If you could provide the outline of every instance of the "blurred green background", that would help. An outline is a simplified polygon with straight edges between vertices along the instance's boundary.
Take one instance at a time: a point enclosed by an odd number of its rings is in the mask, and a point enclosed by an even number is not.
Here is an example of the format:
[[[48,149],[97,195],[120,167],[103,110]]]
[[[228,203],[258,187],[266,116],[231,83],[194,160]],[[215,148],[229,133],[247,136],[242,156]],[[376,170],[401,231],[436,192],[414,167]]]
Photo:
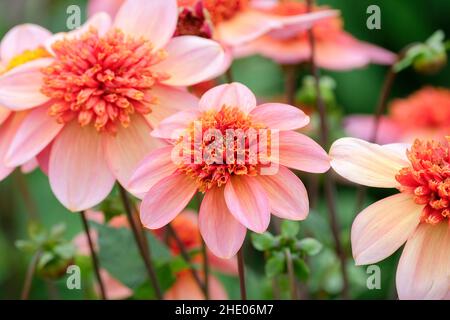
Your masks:
[[[345,0],[317,1],[341,10],[345,23],[345,29],[360,39],[374,43],[396,52],[411,42],[425,41],[436,29],[441,29],[450,36],[450,1],[434,0]],[[0,183],[0,299],[13,299],[19,297],[29,257],[21,252],[13,245],[17,239],[26,238],[26,216],[16,179],[12,176]],[[25,23],[38,23],[54,32],[66,30],[66,8],[70,5],[79,4],[84,15],[86,0],[0,0],[0,36],[16,24]],[[363,69],[344,72],[322,72],[334,78],[337,84],[336,93],[337,101],[345,113],[370,113],[374,110],[387,67],[371,65]],[[259,95],[266,97],[281,95],[284,87],[283,74],[281,68],[268,60],[258,57],[251,57],[234,62],[233,69],[235,79],[249,86]],[[68,230],[66,236],[68,240],[81,230],[81,221],[78,215],[67,211],[56,201],[49,188],[46,176],[39,172],[34,172],[27,177],[34,198],[39,206],[40,217],[46,227],[61,222],[66,223]],[[341,285],[335,257],[330,249],[325,249],[319,256],[309,261],[312,274],[309,284],[313,298],[332,298],[334,292],[338,292]],[[395,298],[395,289],[394,278],[398,254],[380,264],[382,271],[382,289],[368,291],[365,286],[367,276],[364,268],[354,268],[352,258],[349,259],[349,268],[352,278],[352,297],[357,298]],[[410,70],[401,73],[395,83],[392,96],[397,97],[405,96],[427,84],[449,87],[450,75],[450,67],[433,76],[420,76]],[[349,243],[349,230],[355,214],[355,191],[353,187],[340,186],[338,196],[339,212],[342,223],[342,236],[350,256]],[[311,233],[329,247],[332,243],[324,212],[324,204],[321,198],[317,212],[312,213],[306,222],[302,223],[302,230],[306,235]],[[259,290],[260,283],[256,279],[261,276],[261,271],[256,262],[262,257],[255,256],[248,259],[250,266],[250,298],[271,297],[263,294],[266,290]],[[367,7],[374,4],[380,6],[382,18],[381,30],[370,30],[366,29]],[[50,294],[43,280],[36,279],[33,285],[31,298],[48,298]],[[76,299],[85,297],[85,292],[65,289],[62,279],[59,284],[58,297]],[[225,279],[226,286],[230,289],[231,297],[237,297],[237,282]],[[386,195],[386,193],[370,189],[368,203]]]

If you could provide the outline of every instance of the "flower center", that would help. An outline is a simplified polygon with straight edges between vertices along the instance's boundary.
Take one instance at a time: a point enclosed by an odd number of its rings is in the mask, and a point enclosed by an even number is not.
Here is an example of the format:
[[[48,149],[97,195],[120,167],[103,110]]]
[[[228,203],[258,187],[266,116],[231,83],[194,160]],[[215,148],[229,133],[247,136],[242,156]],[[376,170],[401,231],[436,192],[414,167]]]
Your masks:
[[[450,137],[446,137],[447,141],[444,143],[432,141],[426,141],[416,140],[407,154],[412,166],[401,169],[396,179],[402,186],[398,188],[402,192],[412,193],[417,204],[425,205],[421,218],[422,223],[436,224],[450,217],[450,155],[449,151],[450,141]]]
[[[186,174],[195,179],[201,192],[205,192],[214,186],[220,187],[226,184],[232,175],[247,175],[254,176],[259,174],[261,168],[270,165],[266,160],[271,156],[271,131],[264,126],[253,121],[250,116],[246,114],[236,107],[229,107],[225,106],[219,111],[212,111],[204,112],[199,119],[191,124],[182,137],[178,140],[176,148],[180,151],[180,161],[178,161],[178,171]]]
[[[239,12],[247,8],[249,4],[249,0],[204,0],[203,2],[206,9],[209,13],[213,24],[218,24],[225,21],[229,20],[235,16]]]
[[[151,89],[155,83],[168,78],[167,75],[153,70],[153,66],[163,60],[166,54],[163,50],[153,50],[152,44],[147,40],[128,37],[118,30],[111,31],[101,38],[95,29],[92,29],[79,38],[75,39],[66,39],[56,42],[52,48],[55,54],[55,62],[43,70],[44,82],[41,91],[55,102],[49,107],[49,114],[55,117],[58,123],[65,123],[76,119],[82,127],[91,124],[100,132],[116,133],[118,124],[124,127],[129,127],[132,114],[137,113],[144,115],[152,112],[152,106],[158,103],[157,98],[152,95]]]
[[[51,56],[44,48],[40,47],[39,48],[32,50],[26,50],[20,54],[12,58],[6,66],[0,73],[9,71],[19,66],[24,64],[38,59],[43,58],[51,57]]]

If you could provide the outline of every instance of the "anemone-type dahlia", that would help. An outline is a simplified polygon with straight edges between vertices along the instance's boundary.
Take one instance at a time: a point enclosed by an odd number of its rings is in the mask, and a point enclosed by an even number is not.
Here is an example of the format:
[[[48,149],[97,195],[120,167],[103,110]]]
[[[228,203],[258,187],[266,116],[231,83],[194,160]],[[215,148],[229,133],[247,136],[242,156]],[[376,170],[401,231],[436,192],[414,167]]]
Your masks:
[[[144,226],[151,229],[161,228],[175,218],[185,207],[197,191],[204,193],[199,215],[200,232],[206,243],[215,255],[225,258],[235,255],[243,243],[247,228],[260,233],[267,229],[271,213],[285,219],[298,220],[306,219],[309,209],[307,193],[303,183],[287,167],[321,174],[329,169],[328,155],[318,144],[308,137],[292,131],[308,124],[309,118],[300,110],[289,105],[270,103],[257,106],[255,96],[248,88],[238,83],[220,85],[208,91],[201,97],[198,108],[176,114],[162,121],[152,134],[168,141],[169,145],[155,150],[139,165],[128,186],[130,192],[144,197],[141,207],[140,217]]]
[[[48,55],[44,49],[42,49],[45,40],[52,35],[45,29],[35,25],[29,24],[25,24],[14,27],[3,38],[0,44],[0,95],[6,95],[10,94],[8,86],[1,80],[3,76],[15,72],[21,72],[21,68],[26,68],[42,59],[45,61]],[[0,180],[6,178],[18,165],[8,166],[5,161],[6,154],[19,127],[27,115],[27,111],[22,111],[14,112],[4,107],[0,101]],[[22,171],[27,172],[32,171],[38,164],[34,157],[22,166]]]
[[[450,299],[450,147],[450,136],[445,142],[425,141],[417,140],[410,146],[399,144],[378,145],[354,138],[341,138],[332,145],[330,152],[332,168],[341,176],[356,183],[372,187],[397,188],[400,193],[378,201],[361,212],[356,218],[352,226],[351,237],[353,255],[358,265],[375,263],[391,255],[406,242],[398,266],[396,280],[398,294],[401,299]]]
[[[376,142],[381,143],[390,143],[399,142],[412,143],[416,137],[427,139],[430,138],[437,139],[441,139],[450,132],[450,90],[443,88],[439,88],[427,86],[412,94],[408,97],[394,100],[390,105],[388,114],[380,119],[379,128]],[[373,133],[375,121],[374,117],[369,115],[353,115],[346,118],[344,124],[346,132],[350,135],[359,138],[368,140]]]
[[[212,26],[212,37],[227,47],[235,47],[257,38],[273,30],[289,26],[297,28],[297,30],[309,28],[315,22],[331,16],[337,15],[338,11],[330,10],[311,13],[301,12],[295,13],[289,16],[280,15],[269,10],[277,5],[278,0],[178,0],[179,7],[184,8],[196,8],[200,4],[206,13],[207,19]],[[111,13],[115,13],[123,0],[116,0],[107,2],[102,0],[90,0],[88,11],[90,15],[102,11],[106,11]],[[189,19],[184,22],[192,22],[192,26],[199,26],[200,28],[193,28],[195,35],[205,35],[210,33],[208,25],[203,23],[199,23],[198,19]],[[188,27],[186,23],[179,27]],[[195,15],[196,18],[203,15]],[[204,33],[205,28],[209,31]]]
[[[182,88],[217,76],[224,71],[225,56],[221,46],[214,41],[193,36],[172,37],[176,27],[178,14],[176,0],[131,0],[124,2],[113,22],[105,12],[95,15],[82,27],[72,32],[55,35],[46,41],[45,54],[50,57],[39,59],[5,73],[0,78],[0,103],[11,110],[30,110],[18,129],[5,158],[6,166],[16,166],[24,163],[43,151],[47,149],[48,171],[51,188],[58,199],[70,210],[77,211],[87,209],[99,203],[108,195],[116,180],[125,185],[134,167],[156,144],[149,136],[151,130],[160,120],[177,111],[196,105],[197,99]]]
[[[339,17],[330,17],[314,23],[313,30],[316,46],[315,61],[319,67],[334,70],[345,70],[362,67],[370,63],[391,64],[395,61],[395,54],[371,44],[357,40],[351,35],[343,30],[343,20]],[[251,42],[236,48],[235,53],[237,57],[259,54],[282,64],[297,64],[309,61],[310,57],[310,48],[308,34],[304,29],[294,25],[288,25],[280,29],[277,29]],[[294,1],[283,1],[272,7],[266,9],[270,14],[286,18],[307,13],[306,3]],[[329,7],[317,7],[312,11],[316,13],[329,11]]]

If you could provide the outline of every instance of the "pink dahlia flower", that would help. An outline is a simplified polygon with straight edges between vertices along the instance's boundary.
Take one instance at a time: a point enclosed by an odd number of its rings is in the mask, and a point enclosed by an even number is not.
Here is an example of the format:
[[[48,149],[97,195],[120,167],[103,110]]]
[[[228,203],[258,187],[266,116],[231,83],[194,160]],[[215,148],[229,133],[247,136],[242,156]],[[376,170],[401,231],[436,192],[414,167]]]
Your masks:
[[[330,17],[315,23],[313,31],[316,43],[316,64],[322,68],[334,70],[345,70],[362,67],[370,63],[387,64],[392,64],[396,58],[395,54],[374,45],[358,40],[343,30],[341,17]],[[300,28],[296,25],[288,25],[275,30],[245,45],[236,48],[235,55],[241,57],[255,54],[259,54],[282,64],[297,64],[310,61],[310,47],[307,33],[304,28]],[[275,6],[267,9],[266,13],[286,19],[306,14],[307,8],[305,3],[293,1],[282,1]],[[317,7],[312,11],[316,14],[323,12],[329,12],[328,7]]]
[[[7,166],[16,166],[25,163],[47,148],[48,171],[51,188],[58,199],[71,211],[80,211],[95,206],[108,195],[117,179],[122,184],[126,183],[134,167],[157,144],[148,136],[153,126],[172,113],[197,105],[197,99],[183,88],[217,76],[224,71],[225,55],[222,47],[213,41],[193,36],[172,37],[177,23],[178,10],[176,0],[131,0],[124,2],[113,22],[107,13],[96,14],[83,26],[75,31],[55,35],[46,40],[46,58],[35,60],[0,75],[0,104],[14,111],[28,110],[28,114],[19,127],[4,160]]]
[[[40,59],[44,58],[48,55],[42,48],[46,39],[52,35],[49,31],[39,26],[30,24],[26,24],[13,27],[3,38],[0,44],[0,79],[5,75],[13,72],[17,72]],[[27,111],[21,111],[15,112],[8,109],[0,104],[0,180],[5,179],[18,165],[11,166],[6,164],[5,159],[8,150],[19,127],[27,115]],[[26,173],[34,170],[37,166],[37,161],[34,157],[22,165],[22,171]],[[6,95],[10,94],[8,86],[1,82],[0,87],[0,95]]]
[[[170,222],[183,210],[198,190],[204,193],[199,215],[199,225],[201,234],[211,251],[219,257],[228,258],[236,254],[244,240],[247,228],[258,233],[264,232],[268,227],[271,213],[283,218],[294,220],[306,219],[309,209],[308,196],[303,183],[287,167],[314,173],[326,172],[330,165],[327,153],[309,137],[293,131],[308,124],[309,118],[300,110],[289,105],[272,103],[257,106],[256,99],[252,92],[242,84],[233,83],[219,86],[207,91],[201,98],[197,108],[178,113],[162,121],[153,133],[154,136],[168,140],[170,144],[154,151],[139,165],[128,186],[129,191],[139,195],[145,194],[141,207],[140,217],[144,226],[151,229],[158,229]]]
[[[233,47],[238,46],[255,39],[273,30],[290,26],[299,29],[307,29],[317,21],[328,17],[338,15],[337,11],[332,10],[310,13],[303,12],[289,16],[283,16],[273,13],[269,9],[277,5],[277,0],[178,0],[178,6],[185,8],[189,7],[193,8],[200,4],[206,12],[212,26],[212,37],[227,47]],[[91,15],[99,12],[104,11],[114,14],[117,10],[123,0],[106,1],[102,0],[89,0],[88,13]]]
[[[444,88],[424,87],[408,97],[394,100],[390,105],[388,115],[381,117],[380,124],[377,135],[377,142],[381,144],[399,142],[412,143],[416,137],[427,139],[441,139],[450,132],[450,90]],[[374,117],[369,115],[353,115],[346,118],[344,124],[346,132],[350,135],[361,139],[370,140],[373,133],[375,122]]]
[[[391,255],[406,242],[398,266],[396,278],[397,291],[400,299],[450,299],[450,149],[449,138],[444,142],[424,141],[416,140],[412,146],[398,144],[378,145],[354,138],[341,138],[332,145],[330,152],[332,168],[341,176],[353,182],[371,187],[396,188],[401,192],[381,200],[368,207],[357,216],[352,226],[351,239],[353,255],[357,265],[373,264]]]

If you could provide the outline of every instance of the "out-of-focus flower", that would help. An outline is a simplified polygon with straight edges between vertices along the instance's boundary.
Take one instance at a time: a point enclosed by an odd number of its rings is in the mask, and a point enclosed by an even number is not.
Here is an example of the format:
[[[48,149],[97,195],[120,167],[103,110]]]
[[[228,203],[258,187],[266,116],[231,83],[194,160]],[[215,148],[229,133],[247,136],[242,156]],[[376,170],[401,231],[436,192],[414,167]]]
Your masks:
[[[12,110],[30,110],[20,126],[5,157],[6,166],[16,166],[27,162],[50,145],[48,171],[51,188],[58,199],[71,211],[80,211],[95,206],[109,194],[116,180],[125,185],[135,165],[157,144],[149,136],[151,129],[162,119],[173,113],[197,105],[197,98],[181,87],[188,86],[216,77],[224,71],[226,58],[222,47],[213,41],[193,36],[172,37],[177,24],[178,10],[176,0],[128,0],[122,5],[113,22],[105,12],[95,15],[82,27],[72,32],[57,34],[47,40],[46,54],[51,56],[44,59],[38,59],[0,75],[0,103]]]
[[[43,48],[45,40],[52,36],[49,31],[39,26],[30,24],[26,24],[13,27],[3,38],[0,44],[0,78],[1,80],[3,74],[7,73],[16,72],[20,73],[22,69],[32,64],[41,59],[45,59],[47,56],[46,52]],[[8,150],[17,131],[27,114],[26,111],[15,112],[3,107],[0,101],[0,180],[5,179],[18,165],[10,166],[6,165],[5,158]],[[22,171],[26,173],[34,170],[37,166],[37,161],[34,157],[22,165]],[[4,82],[0,80],[0,93],[4,95],[10,94],[8,86]]]
[[[197,213],[189,210],[185,210],[174,219],[171,224],[178,237],[181,241],[187,250],[199,249],[201,246],[201,240],[198,225]],[[205,299],[204,295],[198,284],[189,270],[183,270],[176,275],[176,282],[164,293],[164,298],[170,300],[200,300]],[[227,274],[237,275],[237,262],[235,258],[226,260],[218,258],[207,249],[208,261],[211,267],[217,271]],[[209,287],[210,299],[219,300],[228,299],[227,294],[221,283],[211,273],[209,276]],[[169,238],[169,242],[171,250],[174,254],[180,254],[180,249],[174,239]],[[193,262],[200,263],[203,261],[203,256],[199,254],[194,257]],[[204,274],[199,272],[202,279],[204,279]]]
[[[279,217],[292,220],[306,219],[309,209],[307,193],[303,183],[287,167],[314,173],[321,173],[329,170],[329,159],[325,151],[309,137],[292,131],[308,124],[309,118],[300,110],[289,105],[272,103],[257,106],[256,99],[252,92],[242,84],[233,83],[215,87],[203,95],[197,108],[176,114],[161,122],[152,134],[163,139],[169,139],[170,145],[154,151],[139,165],[128,186],[129,190],[136,194],[146,194],[141,205],[141,220],[144,226],[151,229],[158,229],[170,222],[183,210],[198,190],[205,194],[199,213],[199,225],[202,236],[213,253],[219,257],[228,258],[235,255],[243,243],[247,228],[260,234],[268,228],[271,212]]]
[[[399,299],[450,299],[450,280],[450,191],[450,138],[444,142],[424,141],[418,140],[408,149],[408,145],[398,144],[379,145],[353,138],[341,138],[332,145],[330,152],[332,168],[343,177],[356,183],[372,187],[389,188],[397,188],[400,193],[376,202],[361,212],[356,218],[352,227],[351,238],[353,254],[357,265],[373,264],[391,255],[406,242],[397,271],[396,282]]]
[[[398,142],[412,143],[416,137],[426,139],[430,138],[442,140],[445,135],[449,134],[450,130],[450,90],[443,88],[425,87],[406,98],[394,100],[390,106],[388,115],[384,116],[380,119],[377,137],[377,142],[382,144]],[[352,136],[366,140],[370,140],[374,130],[375,120],[373,116],[367,115],[351,115],[345,119],[344,127],[347,133]]]
[[[303,30],[308,28],[317,21],[331,16],[335,16],[339,13],[333,10],[329,10],[320,12],[308,13],[305,11],[294,13],[289,16],[284,15],[280,15],[276,12],[272,12],[271,8],[277,6],[277,0],[178,0],[178,5],[181,9],[180,15],[181,21],[184,22],[180,27],[180,32],[187,30],[193,27],[196,35],[201,35],[210,36],[209,24],[212,24],[212,37],[226,46],[234,47],[255,39],[275,29],[279,29],[288,26]],[[90,15],[103,11],[113,14],[117,11],[123,0],[110,1],[109,3],[103,0],[89,0],[88,13]],[[206,11],[206,18],[204,13],[200,11]],[[204,22],[204,17],[208,20]],[[189,22],[193,23],[189,26]]]
[[[345,70],[362,67],[370,63],[391,64],[395,62],[396,55],[380,47],[358,40],[343,30],[343,20],[338,17],[331,17],[315,23],[313,30],[316,46],[316,52],[315,61],[319,67],[334,70]],[[235,55],[241,57],[255,54],[259,54],[282,64],[297,64],[310,61],[310,48],[307,31],[294,25],[275,30],[245,45],[236,48]],[[284,1],[271,8],[267,12],[284,18],[307,13],[307,7],[305,3],[293,1]],[[315,7],[313,12],[319,13],[329,9],[328,7]]]
[[[200,248],[201,244],[197,221],[197,216],[195,212],[187,210],[179,215],[172,223],[172,227],[187,250],[191,250]],[[164,298],[170,300],[196,300],[205,299],[204,295],[189,270],[183,270],[177,273],[175,283],[164,293]],[[134,294],[132,290],[110,275],[105,269],[100,269],[100,275],[104,283],[107,299],[125,299],[130,297]],[[224,260],[216,257],[208,250],[208,261],[213,269],[220,272],[233,275],[237,274],[237,263],[236,259]],[[222,300],[228,298],[225,290],[219,281],[212,275],[209,276],[209,290],[211,299]],[[91,255],[87,235],[83,233],[76,236],[73,241],[77,248],[78,254],[87,256]],[[119,215],[111,219],[107,224],[114,228],[129,228],[129,224],[125,215]],[[87,211],[86,213],[89,220],[102,224],[104,223],[104,217],[103,213],[94,211]],[[169,238],[170,249],[174,255],[178,255],[180,251],[174,239]],[[90,234],[93,241],[95,250],[98,250],[98,235],[96,230],[91,229]],[[194,257],[194,262],[198,263],[202,263],[202,255],[199,254]],[[97,293],[101,292],[96,284],[95,289]],[[163,238],[162,232],[156,233]]]

